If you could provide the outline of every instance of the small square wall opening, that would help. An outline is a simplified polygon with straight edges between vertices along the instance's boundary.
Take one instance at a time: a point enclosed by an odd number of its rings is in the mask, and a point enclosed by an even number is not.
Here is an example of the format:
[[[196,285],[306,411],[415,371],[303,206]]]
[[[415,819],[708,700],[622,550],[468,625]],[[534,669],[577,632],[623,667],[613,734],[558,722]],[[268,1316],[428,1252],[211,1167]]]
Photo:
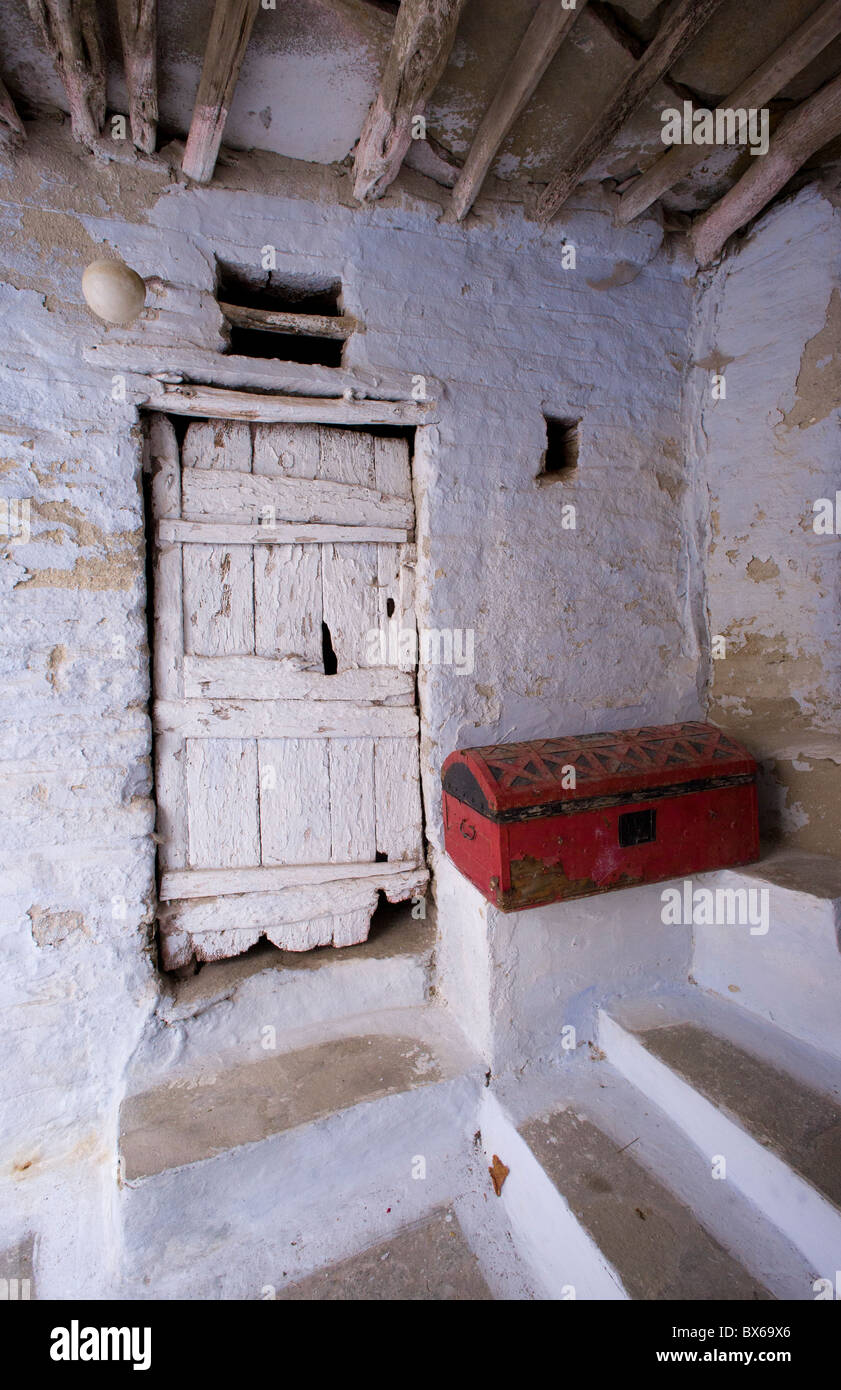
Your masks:
[[[230,325],[230,354],[341,367],[344,343],[356,325],[341,309],[341,280],[321,277],[307,276],[281,278],[277,272],[256,272],[219,262],[218,266],[217,299]]]
[[[568,481],[574,476],[578,465],[581,421],[577,419],[545,416],[546,434],[546,448],[542,457],[540,470],[537,476],[539,482]]]

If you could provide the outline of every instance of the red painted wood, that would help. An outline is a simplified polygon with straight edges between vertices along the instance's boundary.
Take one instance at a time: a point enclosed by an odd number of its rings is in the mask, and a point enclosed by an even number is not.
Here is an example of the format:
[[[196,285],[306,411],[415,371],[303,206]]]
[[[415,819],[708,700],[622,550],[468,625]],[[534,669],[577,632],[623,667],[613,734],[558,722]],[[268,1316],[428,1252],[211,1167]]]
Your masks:
[[[458,791],[444,790],[445,849],[461,871],[495,904],[506,911],[753,862],[759,854],[755,759],[711,724],[692,723],[464,750],[449,755],[442,776]],[[625,813],[654,811],[654,839],[638,845],[620,846],[618,821]],[[563,787],[564,769],[575,767],[575,787]],[[741,785],[706,786],[711,779],[726,781],[742,777]]]

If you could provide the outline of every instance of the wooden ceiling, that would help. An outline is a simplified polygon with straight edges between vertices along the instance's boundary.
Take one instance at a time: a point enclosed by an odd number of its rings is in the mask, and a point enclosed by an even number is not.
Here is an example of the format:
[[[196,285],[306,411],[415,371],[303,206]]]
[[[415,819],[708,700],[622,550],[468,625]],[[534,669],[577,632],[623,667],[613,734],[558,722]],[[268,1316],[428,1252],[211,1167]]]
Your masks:
[[[555,165],[534,178],[531,209],[544,224],[555,217],[588,174],[605,180],[604,162],[619,142],[627,175],[613,178],[617,222],[627,224],[660,200],[668,212],[670,197],[717,153],[704,144],[661,145],[657,133],[635,151],[627,133],[647,114],[650,129],[665,104],[745,109],[769,108],[772,132],[767,152],[751,156],[741,147],[732,149],[724,188],[684,224],[699,265],[711,264],[732,234],[758,214],[804,165],[831,153],[841,131],[841,0],[742,0],[735,25],[733,0],[623,0],[511,0],[513,32],[505,31],[507,57],[479,111],[461,160],[431,135],[418,139],[453,73],[454,44],[477,27],[486,0],[355,0],[317,0],[346,20],[373,13],[383,45],[378,89],[358,136],[353,154],[353,190],[360,203],[372,203],[387,193],[405,162],[450,186],[448,219],[467,217],[506,145],[531,113],[559,64],[573,57],[586,91],[558,102]],[[108,148],[106,33],[117,17],[132,140],[139,153],[154,155],[157,142],[160,49],[157,0],[25,0],[31,35],[50,58],[60,79],[74,137],[102,154]],[[182,160],[183,174],[201,184],[212,179],[240,72],[257,18],[290,0],[209,0],[201,8],[207,27],[204,56]],[[26,114],[38,110],[38,94],[10,81],[8,90],[0,78],[0,143],[13,150],[26,139]],[[609,36],[623,60],[605,87],[605,61],[591,39],[597,31]],[[726,59],[710,77],[709,53],[728,56],[736,50],[738,79],[722,91]],[[14,54],[0,51],[0,74],[9,76]]]

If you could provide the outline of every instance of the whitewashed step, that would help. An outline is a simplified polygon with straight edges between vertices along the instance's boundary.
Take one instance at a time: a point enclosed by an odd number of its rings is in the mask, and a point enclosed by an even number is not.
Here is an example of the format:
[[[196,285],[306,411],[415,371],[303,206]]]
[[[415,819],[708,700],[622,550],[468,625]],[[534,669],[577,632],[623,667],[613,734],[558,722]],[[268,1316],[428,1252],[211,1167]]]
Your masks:
[[[120,1200],[126,1297],[271,1297],[273,1290],[389,1236],[451,1198],[473,1134],[486,1069],[439,1008],[426,1007],[373,1014],[349,1024],[303,1029],[284,1050],[213,1074],[205,1070],[191,1078],[179,1071],[165,1084],[127,1098],[121,1113],[121,1159],[124,1177]]]
[[[402,1230],[392,1237],[312,1274],[278,1292],[277,1299],[283,1301],[483,1301],[494,1298],[476,1257],[465,1238],[454,1210],[445,1207],[411,1227]]]
[[[748,867],[696,876],[693,886],[731,890],[752,889],[767,893],[768,931],[751,931],[747,926],[726,924],[726,916],[716,925],[695,925],[692,977],[700,986],[728,998],[818,1048],[841,1056],[841,949],[841,859],[790,851],[779,851]]]
[[[705,1156],[711,1177],[724,1166],[725,1180],[748,1198],[805,1255],[815,1278],[833,1278],[841,1257],[841,1073],[836,1060],[738,1008],[695,990],[614,1004],[599,1013],[599,1045],[611,1063],[647,1097],[665,1111]]]
[[[350,1017],[384,1009],[414,1008],[423,1005],[430,996],[435,934],[433,920],[414,920],[409,904],[398,904],[377,913],[367,942],[339,950],[328,947],[304,953],[286,952],[265,943],[243,956],[202,966],[198,974],[186,980],[169,979],[150,1025],[132,1061],[127,1080],[127,1094],[146,1090],[178,1073],[188,1077],[202,1070],[218,1071],[234,1064],[264,1059],[287,1035],[310,1025],[331,1024]]]
[[[559,1067],[542,1067],[494,1085],[483,1100],[482,1140],[488,1164],[495,1152],[510,1169],[500,1201],[523,1259],[529,1262],[544,1298],[604,1298],[712,1300],[813,1299],[813,1271],[800,1252],[731,1184],[712,1182],[706,1158],[689,1142],[685,1133],[609,1064],[583,1058]]]

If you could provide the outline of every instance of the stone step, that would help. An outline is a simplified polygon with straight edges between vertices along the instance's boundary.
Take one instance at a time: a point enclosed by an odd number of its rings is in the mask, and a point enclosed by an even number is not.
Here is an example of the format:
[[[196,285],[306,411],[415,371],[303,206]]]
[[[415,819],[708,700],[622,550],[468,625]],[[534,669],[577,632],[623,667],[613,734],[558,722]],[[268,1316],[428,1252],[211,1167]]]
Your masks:
[[[695,990],[613,1005],[600,1012],[599,1044],[612,1064],[677,1123],[706,1156],[711,1170],[724,1172],[726,1180],[751,1200],[806,1257],[816,1278],[833,1277],[841,1254],[841,1072],[835,1060],[734,1006]]]
[[[770,1298],[770,1294],[701,1225],[696,1216],[638,1162],[631,1147],[618,1150],[613,1140],[586,1115],[566,1107],[529,1121],[519,1131],[571,1210],[619,1277],[628,1296],[635,1300],[736,1300]]]
[[[542,1286],[540,1297],[575,1298],[689,1299],[812,1299],[814,1274],[801,1253],[730,1184],[711,1181],[710,1164],[660,1108],[649,1101],[608,1062],[583,1058],[494,1084],[482,1104],[482,1141],[489,1164],[495,1152],[510,1169],[500,1197],[514,1238]]]
[[[334,1263],[422,1218],[457,1193],[485,1079],[485,1065],[470,1051],[442,1008],[428,1006],[389,1011],[289,1034],[277,1054],[188,1078],[179,1071],[169,1082],[127,1098],[121,1110],[121,1222],[126,1255],[126,1297],[254,1297]]]
[[[476,1256],[468,1245],[453,1209],[444,1207],[416,1225],[279,1291],[276,1296],[281,1301],[484,1301],[493,1298]]]
[[[203,1071],[187,1079],[179,1070],[161,1085],[126,1097],[120,1110],[120,1148],[122,1176],[127,1183],[205,1160],[366,1102],[453,1078],[463,1070],[466,1055],[442,1014],[428,1009],[399,1009],[359,1018],[353,1031],[336,1022],[327,1036],[323,1028],[297,1030],[292,1045],[255,1060],[239,1062],[215,1073]]]
[[[758,889],[766,894],[767,930],[728,923],[726,915],[718,914],[717,924],[695,924],[691,977],[698,985],[725,998],[732,997],[743,1007],[810,1044],[841,1057],[841,949],[841,860],[826,856],[781,850],[768,855],[755,865],[697,876],[694,886],[728,890]]]
[[[264,943],[240,958],[206,964],[191,979],[168,979],[153,1020],[133,1058],[127,1078],[128,1094],[149,1090],[180,1075],[187,1078],[206,1070],[214,1073],[247,1061],[265,1060],[266,1053],[306,1026],[328,1025],[369,1012],[422,1006],[430,996],[435,936],[434,921],[413,919],[408,903],[377,910],[367,942],[339,950],[329,947],[302,953],[283,951]]]

